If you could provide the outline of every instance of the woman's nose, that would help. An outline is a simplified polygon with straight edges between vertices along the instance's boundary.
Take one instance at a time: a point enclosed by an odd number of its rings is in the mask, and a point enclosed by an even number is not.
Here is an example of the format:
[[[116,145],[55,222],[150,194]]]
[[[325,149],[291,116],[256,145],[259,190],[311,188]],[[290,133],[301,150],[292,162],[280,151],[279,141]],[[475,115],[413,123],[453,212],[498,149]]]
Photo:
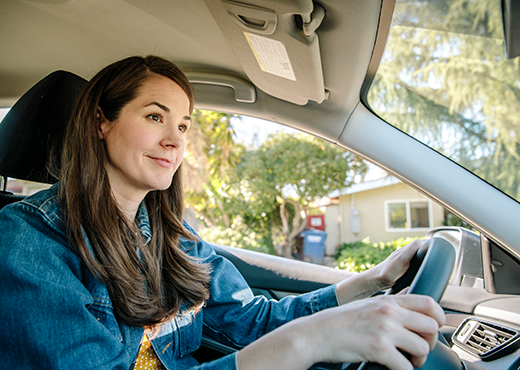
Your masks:
[[[184,146],[184,141],[185,141],[183,133],[180,131],[178,127],[175,127],[175,128],[167,130],[164,137],[162,141],[162,145],[166,147],[180,148],[183,144]]]

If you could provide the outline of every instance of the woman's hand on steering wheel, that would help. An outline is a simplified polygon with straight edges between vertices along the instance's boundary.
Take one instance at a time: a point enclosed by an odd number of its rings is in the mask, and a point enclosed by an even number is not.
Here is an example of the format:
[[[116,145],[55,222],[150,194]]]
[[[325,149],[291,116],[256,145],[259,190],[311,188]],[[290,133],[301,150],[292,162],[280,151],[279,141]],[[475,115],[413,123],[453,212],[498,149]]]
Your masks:
[[[378,265],[367,271],[367,274],[371,273],[375,285],[377,283],[377,291],[381,291],[391,287],[408,269],[410,266],[410,262],[419,249],[422,247],[425,241],[420,239],[416,239],[406,246],[395,250],[391,255]]]
[[[406,246],[395,251],[386,259],[376,266],[364,272],[349,278],[339,283],[336,287],[338,302],[341,305],[360,299],[369,297],[379,292],[392,286],[408,269],[412,258],[424,243],[424,240],[415,240]]]
[[[351,279],[351,283],[343,282],[338,285],[338,299],[342,304],[350,300],[341,301],[340,299],[347,299],[363,298],[359,293],[357,297],[345,295],[348,285],[355,287],[359,290],[364,288],[369,291],[376,292],[388,287],[393,286],[387,293],[395,294],[404,288],[410,286],[408,294],[428,295],[436,302],[439,302],[449,280],[455,259],[455,254],[452,246],[444,240],[435,238],[427,241],[415,241],[407,246],[396,251],[382,263],[370,270]],[[421,332],[410,323],[405,322],[401,328],[398,319],[380,323],[384,329],[370,333],[375,336],[372,339],[376,345],[382,341],[388,347],[377,349],[372,344],[369,356],[372,362],[363,364],[363,369],[379,369],[384,368],[374,363],[376,362],[393,369],[396,362],[404,361],[408,363],[407,367],[401,363],[398,368],[406,368],[412,366],[422,366],[426,360],[428,352],[435,347],[437,335],[437,329],[433,333],[427,330]],[[405,320],[414,317],[413,312],[428,316],[436,321],[440,327],[444,321],[444,314],[439,305],[435,304],[435,311],[422,311],[418,306],[410,305],[402,306],[398,303],[407,303],[409,299],[421,301],[422,297],[411,295],[392,296],[402,309],[409,310],[410,314],[402,313]],[[385,334],[386,324],[393,328],[392,333],[400,333],[400,339],[393,341],[391,336]],[[421,347],[426,348],[425,342],[430,349],[425,354],[421,353]],[[410,333],[415,334],[416,338],[409,343]],[[374,317],[373,325],[378,325],[378,320]],[[421,322],[424,324],[429,321],[423,317]],[[386,297],[377,297],[383,300]],[[388,299],[393,299],[387,295]]]
[[[301,319],[302,337],[312,338],[312,342],[305,346],[309,350],[313,351],[318,357],[313,358],[317,362],[360,362],[369,361],[381,364],[392,370],[412,369],[412,366],[419,367],[424,364],[429,353],[436,346],[439,327],[444,324],[445,316],[441,307],[431,297],[415,295],[397,295],[393,296],[379,296],[353,302],[343,306],[323,311],[311,316]],[[411,355],[406,357],[403,352]]]

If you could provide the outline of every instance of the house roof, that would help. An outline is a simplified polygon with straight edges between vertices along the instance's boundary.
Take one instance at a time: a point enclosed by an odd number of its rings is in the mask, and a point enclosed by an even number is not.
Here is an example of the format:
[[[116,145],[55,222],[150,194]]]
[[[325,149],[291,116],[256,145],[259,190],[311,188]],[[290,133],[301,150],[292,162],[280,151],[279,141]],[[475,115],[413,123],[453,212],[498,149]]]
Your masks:
[[[352,185],[346,188],[340,189],[332,192],[327,196],[330,198],[338,198],[339,196],[357,193],[365,191],[379,188],[401,183],[400,180],[392,176],[388,176],[377,180],[375,180]]]

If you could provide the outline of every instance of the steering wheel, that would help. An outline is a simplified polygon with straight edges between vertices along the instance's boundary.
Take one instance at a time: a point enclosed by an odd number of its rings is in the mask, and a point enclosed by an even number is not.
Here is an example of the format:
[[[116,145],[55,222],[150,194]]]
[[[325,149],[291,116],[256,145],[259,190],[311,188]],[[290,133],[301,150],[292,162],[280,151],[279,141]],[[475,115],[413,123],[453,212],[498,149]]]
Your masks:
[[[454,248],[450,243],[443,239],[434,237],[425,242],[412,259],[409,268],[405,274],[400,278],[396,282],[386,294],[396,294],[407,286],[411,286],[406,294],[413,294],[426,295],[431,297],[437,302],[439,302],[446,288],[453,270],[456,256]],[[433,351],[429,354],[427,362],[421,369],[425,370],[443,369],[447,370],[454,369],[460,370],[461,366],[460,359],[451,349],[443,344],[438,343]],[[374,363],[364,363],[359,366],[358,370],[387,370],[387,367]]]

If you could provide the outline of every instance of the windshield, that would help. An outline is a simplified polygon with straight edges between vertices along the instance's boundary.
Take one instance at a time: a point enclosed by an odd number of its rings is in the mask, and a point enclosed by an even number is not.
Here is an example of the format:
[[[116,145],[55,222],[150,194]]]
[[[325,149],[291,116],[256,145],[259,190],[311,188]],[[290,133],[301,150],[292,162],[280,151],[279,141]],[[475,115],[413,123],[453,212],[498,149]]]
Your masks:
[[[520,143],[520,58],[508,59],[505,52],[500,0],[484,0],[479,1],[457,0],[403,1],[397,0],[389,37],[381,63],[367,98],[371,109],[388,122],[445,155],[517,200],[520,201]]]

